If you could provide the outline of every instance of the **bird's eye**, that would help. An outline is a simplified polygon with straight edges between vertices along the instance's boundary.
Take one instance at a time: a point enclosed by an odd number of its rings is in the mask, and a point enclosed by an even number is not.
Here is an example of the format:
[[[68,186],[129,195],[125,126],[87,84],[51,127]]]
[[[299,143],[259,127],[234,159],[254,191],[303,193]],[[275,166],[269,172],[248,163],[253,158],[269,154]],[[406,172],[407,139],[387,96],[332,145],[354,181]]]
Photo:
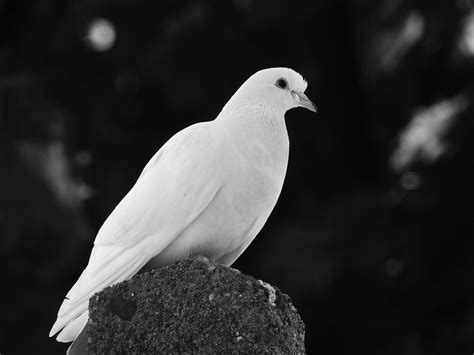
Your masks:
[[[282,78],[281,78],[276,81],[276,86],[277,86],[282,89],[286,89],[288,86],[288,84],[286,80]]]

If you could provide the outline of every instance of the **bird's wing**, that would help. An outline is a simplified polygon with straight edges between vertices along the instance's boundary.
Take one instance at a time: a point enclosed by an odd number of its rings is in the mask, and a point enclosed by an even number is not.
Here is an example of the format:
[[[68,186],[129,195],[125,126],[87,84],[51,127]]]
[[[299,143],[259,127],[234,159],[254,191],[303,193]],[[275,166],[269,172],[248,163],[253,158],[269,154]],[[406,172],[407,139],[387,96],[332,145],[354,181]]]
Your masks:
[[[212,127],[209,122],[191,126],[172,137],[156,154],[147,165],[136,183],[130,191],[117,206],[101,228],[96,238],[88,265],[67,295],[59,311],[57,320],[51,330],[50,337],[64,327],[63,333],[67,334],[67,325],[87,310],[88,300],[93,294],[112,284],[128,279],[141,269],[149,259],[157,255],[182,233],[211,203],[219,191],[225,178],[218,156],[220,156],[216,141],[213,137]],[[60,333],[57,340],[70,341],[74,339],[74,334],[63,338]]]

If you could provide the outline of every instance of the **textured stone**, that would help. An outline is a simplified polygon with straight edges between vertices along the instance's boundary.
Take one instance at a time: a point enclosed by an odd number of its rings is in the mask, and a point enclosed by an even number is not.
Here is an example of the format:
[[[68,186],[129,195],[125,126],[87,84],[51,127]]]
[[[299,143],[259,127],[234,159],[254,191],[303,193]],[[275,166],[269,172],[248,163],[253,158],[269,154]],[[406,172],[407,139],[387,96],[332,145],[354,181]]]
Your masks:
[[[287,295],[283,294],[276,288],[241,273],[234,269],[217,264],[201,256],[195,256],[169,266],[138,275],[132,279],[110,287],[90,298],[90,320],[88,326],[88,352],[92,354],[113,353],[273,353],[298,354],[305,353],[304,342],[304,325]]]

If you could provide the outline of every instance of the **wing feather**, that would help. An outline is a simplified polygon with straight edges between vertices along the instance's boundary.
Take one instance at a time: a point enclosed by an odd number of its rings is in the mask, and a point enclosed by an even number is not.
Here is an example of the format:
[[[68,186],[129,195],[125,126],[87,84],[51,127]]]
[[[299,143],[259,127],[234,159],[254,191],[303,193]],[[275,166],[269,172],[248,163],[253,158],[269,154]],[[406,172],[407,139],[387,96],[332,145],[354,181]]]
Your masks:
[[[155,155],[146,166],[136,183],[130,191],[117,206],[102,226],[97,235],[88,265],[67,295],[59,311],[57,320],[51,330],[50,337],[86,312],[89,298],[95,293],[108,286],[132,277],[136,273],[153,257],[157,255],[175,240],[192,222],[196,220],[212,201],[222,186],[223,177],[221,173],[218,178],[213,173],[220,163],[216,158],[216,140],[212,140],[212,130],[209,122],[191,126],[173,136]],[[71,326],[68,330],[67,339],[71,338]]]

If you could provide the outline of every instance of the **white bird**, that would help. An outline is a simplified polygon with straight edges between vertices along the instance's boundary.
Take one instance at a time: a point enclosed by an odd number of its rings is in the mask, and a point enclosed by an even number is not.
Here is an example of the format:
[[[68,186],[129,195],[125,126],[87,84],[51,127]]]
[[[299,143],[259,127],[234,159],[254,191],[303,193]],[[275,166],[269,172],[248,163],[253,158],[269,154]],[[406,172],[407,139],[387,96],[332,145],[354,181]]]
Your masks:
[[[157,266],[166,265],[185,258],[192,254],[200,254],[228,266],[232,264],[247,247],[264,225],[275,205],[280,194],[286,173],[289,151],[289,141],[283,114],[288,110],[300,106],[315,112],[316,108],[304,93],[307,84],[300,74],[288,68],[271,68],[259,71],[250,77],[229,100],[215,120],[192,125],[175,134],[149,161],[135,184],[106,220],[97,234],[87,267],[68,293],[59,310],[57,319],[50,332],[50,337],[60,331],[57,340],[61,342],[74,342],[88,321],[88,298],[106,287],[130,278],[145,266]]]

